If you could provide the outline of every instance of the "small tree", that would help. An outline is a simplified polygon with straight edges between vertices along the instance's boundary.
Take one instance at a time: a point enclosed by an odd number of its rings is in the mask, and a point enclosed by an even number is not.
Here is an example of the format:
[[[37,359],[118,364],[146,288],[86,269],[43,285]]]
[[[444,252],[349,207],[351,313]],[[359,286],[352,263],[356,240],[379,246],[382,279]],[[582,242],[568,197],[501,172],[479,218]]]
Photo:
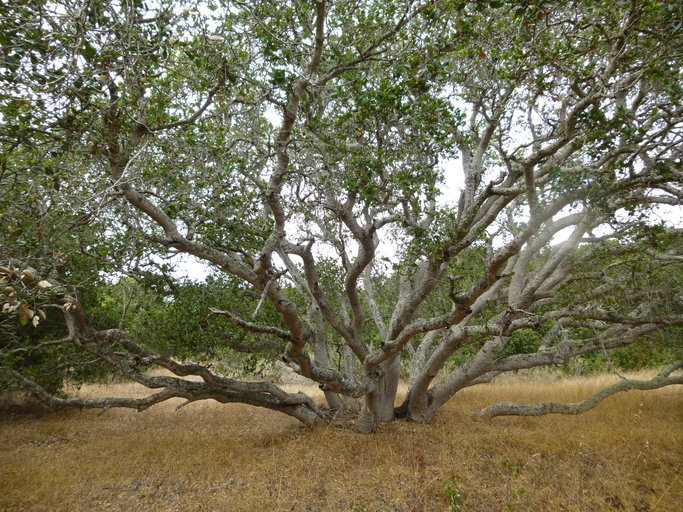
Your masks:
[[[282,348],[282,361],[324,389],[329,410],[351,409],[349,400],[363,398],[356,425],[365,433],[398,416],[425,423],[457,392],[511,370],[558,364],[582,354],[626,346],[651,333],[681,325],[679,229],[654,222],[651,213],[656,205],[678,206],[681,199],[680,7],[647,0],[560,2],[436,1],[176,2],[158,9],[141,0],[58,2],[3,6],[2,150],[3,253],[16,265],[3,270],[5,310],[23,322],[39,284],[79,283],[76,270],[140,272],[178,253],[195,256],[227,276],[244,299],[238,308],[213,308],[211,314],[250,335],[236,344],[234,329],[225,332],[225,344],[250,350]],[[304,393],[287,393],[274,384],[227,379],[198,364],[182,363],[117,329],[95,329],[74,292],[52,296],[47,289],[36,299],[62,308],[69,334],[51,344],[74,346],[158,392],[146,399],[56,399],[15,367],[8,356],[23,349],[10,343],[3,349],[10,376],[53,405],[142,408],[172,397],[248,403],[285,412],[312,426],[327,414]],[[482,411],[482,415],[575,412],[577,407],[526,407],[509,404]],[[443,190],[444,175],[457,157],[464,179],[457,196]],[[681,383],[675,364],[651,382],[622,384],[619,389]],[[394,407],[402,359],[409,370],[409,391],[401,407]],[[165,367],[176,376],[150,376],[142,370],[151,364]],[[510,348],[531,332],[537,333],[521,352]],[[656,284],[666,274],[670,287]]]

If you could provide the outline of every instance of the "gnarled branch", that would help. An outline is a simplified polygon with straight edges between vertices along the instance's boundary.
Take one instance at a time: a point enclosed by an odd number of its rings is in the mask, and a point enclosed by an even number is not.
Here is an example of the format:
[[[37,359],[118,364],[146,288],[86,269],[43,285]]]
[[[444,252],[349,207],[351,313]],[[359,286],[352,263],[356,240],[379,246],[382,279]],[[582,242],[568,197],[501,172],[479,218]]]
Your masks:
[[[475,414],[473,418],[481,420],[505,415],[520,416],[537,416],[549,414],[580,414],[593,408],[603,400],[612,395],[620,392],[634,390],[652,390],[671,385],[683,384],[683,375],[671,376],[674,371],[683,367],[683,361],[679,361],[668,366],[656,376],[646,381],[642,381],[626,379],[610,385],[603,388],[581,402],[570,403],[552,402],[546,402],[530,405],[511,403],[498,403],[484,409]]]

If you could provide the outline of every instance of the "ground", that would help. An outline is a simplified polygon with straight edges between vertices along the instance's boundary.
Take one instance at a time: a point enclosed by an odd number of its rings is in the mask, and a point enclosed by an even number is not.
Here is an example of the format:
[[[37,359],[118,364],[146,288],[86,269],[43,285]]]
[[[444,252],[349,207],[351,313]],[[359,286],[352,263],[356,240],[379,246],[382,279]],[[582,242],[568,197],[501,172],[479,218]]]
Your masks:
[[[161,405],[141,413],[118,409],[99,415],[95,410],[45,415],[4,413],[0,421],[0,511],[287,511],[412,512],[471,511],[492,512],[597,511],[674,512],[683,502],[682,458],[683,390],[678,386],[652,392],[629,392],[610,398],[585,415],[529,418],[497,418],[483,423],[472,420],[470,414],[495,401],[577,400],[618,377],[563,378],[548,376],[517,376],[464,391],[448,404],[429,426],[400,421],[383,425],[377,434],[359,435],[340,423],[309,430],[283,415],[249,406],[196,403],[175,411],[177,403]],[[88,396],[138,392],[131,385],[85,386],[79,393]]]

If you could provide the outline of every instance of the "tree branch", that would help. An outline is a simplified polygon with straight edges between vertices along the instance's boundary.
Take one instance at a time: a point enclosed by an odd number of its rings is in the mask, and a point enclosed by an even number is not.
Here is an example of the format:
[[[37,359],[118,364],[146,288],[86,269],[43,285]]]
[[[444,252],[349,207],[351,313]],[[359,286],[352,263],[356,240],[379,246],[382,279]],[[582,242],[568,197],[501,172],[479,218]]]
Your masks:
[[[291,341],[292,337],[291,333],[282,329],[277,328],[273,326],[265,326],[246,321],[229,311],[210,308],[210,312],[217,315],[221,315],[227,317],[231,323],[251,332],[270,335],[289,341]]]
[[[483,409],[474,415],[475,419],[483,420],[499,416],[511,415],[516,416],[537,416],[549,414],[580,414],[593,408],[603,400],[616,393],[633,390],[652,390],[671,385],[678,385],[683,384],[683,375],[675,376],[669,376],[672,372],[683,367],[683,362],[679,361],[668,366],[658,375],[647,381],[641,381],[626,379],[603,388],[581,402],[571,403],[547,402],[531,405],[527,405],[511,403],[498,403]]]

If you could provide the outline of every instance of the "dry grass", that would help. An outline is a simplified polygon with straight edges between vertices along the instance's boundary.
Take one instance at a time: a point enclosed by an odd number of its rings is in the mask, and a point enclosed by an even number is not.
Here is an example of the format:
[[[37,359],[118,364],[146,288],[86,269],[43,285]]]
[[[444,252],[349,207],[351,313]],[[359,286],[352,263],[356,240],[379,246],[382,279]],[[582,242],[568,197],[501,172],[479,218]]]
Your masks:
[[[552,379],[544,377],[510,379],[464,391],[438,415],[432,426],[400,422],[384,425],[378,433],[366,437],[338,424],[309,431],[283,415],[247,406],[195,403],[176,411],[171,403],[140,413],[117,410],[99,416],[93,411],[35,416],[6,416],[0,420],[0,510],[63,511],[137,510],[154,511],[422,511],[462,510],[467,511],[679,511],[683,502],[681,444],[683,392],[673,387],[649,393],[633,392],[612,397],[587,414],[574,417],[498,418],[484,424],[470,420],[471,413],[495,401],[578,400],[615,377]],[[88,387],[80,391],[87,396],[136,391],[132,386],[115,384],[106,388]],[[466,498],[456,499],[450,509],[444,486],[449,477]]]

